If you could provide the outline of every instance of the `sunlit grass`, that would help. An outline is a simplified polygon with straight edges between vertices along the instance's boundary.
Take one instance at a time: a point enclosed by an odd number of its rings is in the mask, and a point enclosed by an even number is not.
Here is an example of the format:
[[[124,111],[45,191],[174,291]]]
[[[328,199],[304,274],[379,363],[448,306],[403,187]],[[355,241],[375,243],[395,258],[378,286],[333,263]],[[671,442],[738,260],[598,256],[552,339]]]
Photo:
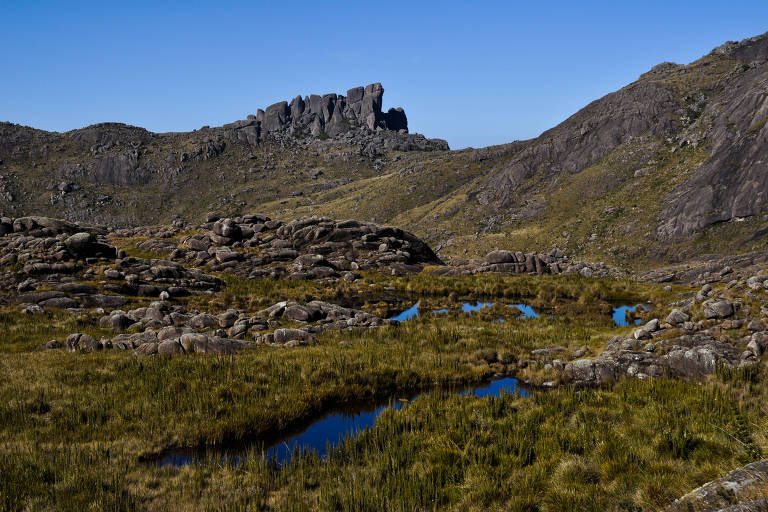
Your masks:
[[[446,394],[439,389],[485,380],[501,372],[535,384],[558,378],[557,373],[530,362],[532,349],[557,345],[565,349],[557,355],[567,360],[577,347],[587,346],[595,355],[616,331],[609,316],[611,300],[666,302],[675,294],[630,281],[590,280],[575,276],[470,276],[446,278],[424,275],[395,278],[367,271],[359,282],[316,283],[223,276],[228,286],[217,294],[183,299],[187,306],[215,312],[233,306],[253,312],[278,300],[349,302],[363,295],[373,308],[384,291],[406,306],[418,298],[422,315],[399,325],[367,330],[326,332],[316,345],[285,348],[259,346],[232,356],[135,357],[130,351],[108,350],[81,354],[40,348],[46,341],[75,332],[109,336],[92,316],[55,311],[29,317],[7,307],[0,314],[0,475],[0,510],[35,509],[66,510],[265,510],[656,510],[692,488],[764,453],[763,429],[764,370],[732,371],[724,369],[704,384],[670,380],[649,382],[625,381],[597,390],[561,389],[535,392],[529,400],[509,396],[481,399]],[[140,460],[172,447],[230,444],[255,439],[307,421],[334,405],[418,389],[422,396],[401,412],[385,412],[374,428],[332,450],[327,461],[310,454],[296,458],[282,471],[253,451],[245,464],[233,468],[213,459],[201,466],[159,469]],[[504,303],[529,303],[541,312],[538,319],[521,319]],[[481,300],[497,304],[473,313],[460,312],[460,302]],[[449,314],[434,316],[430,309],[448,306]]]

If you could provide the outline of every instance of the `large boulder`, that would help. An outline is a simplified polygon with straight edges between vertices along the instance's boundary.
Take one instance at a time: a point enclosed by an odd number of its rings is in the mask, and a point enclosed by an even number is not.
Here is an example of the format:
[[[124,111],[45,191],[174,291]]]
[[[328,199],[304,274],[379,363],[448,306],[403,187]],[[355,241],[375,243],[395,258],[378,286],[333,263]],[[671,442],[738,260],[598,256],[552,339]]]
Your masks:
[[[298,304],[290,303],[292,304],[287,305],[283,313],[283,317],[291,320],[303,322],[310,322],[315,320],[322,316],[322,312],[318,308],[312,307],[302,306]]]
[[[110,315],[102,317],[100,320],[100,325],[105,328],[109,328],[115,331],[120,331],[124,330],[135,323],[128,315],[120,311],[117,311]]]
[[[75,300],[71,298],[67,297],[56,297],[39,302],[39,306],[46,308],[58,308],[62,309],[71,308],[75,308],[79,307],[79,303]]]
[[[291,102],[289,107],[290,109],[291,118],[294,124],[296,124],[301,116],[304,112],[305,108],[305,103],[300,95],[297,95]]]
[[[283,101],[269,106],[266,110],[264,116],[261,126],[263,131],[268,132],[281,130],[287,123],[290,113],[287,102]]]
[[[84,307],[96,307],[108,309],[112,309],[126,305],[131,301],[127,298],[119,295],[113,295],[98,294],[94,295],[85,295],[79,298]]]
[[[194,332],[190,327],[172,326],[167,326],[162,328],[158,331],[156,336],[159,341],[163,341],[167,340],[181,337],[185,334]]]
[[[768,510],[768,498],[757,498],[764,492],[765,484],[768,479],[768,460],[760,460],[734,470],[722,477],[699,487],[677,500],[663,512],[678,512],[692,510],[703,510],[721,512],[755,512]]]
[[[194,316],[189,320],[189,325],[193,327],[198,329],[202,329],[219,325],[219,320],[214,316],[206,313],[202,313]]]
[[[189,353],[193,352],[204,353],[208,352],[209,337],[207,335],[200,333],[186,333],[181,336],[180,342],[185,351]]]
[[[679,309],[673,309],[666,318],[665,322],[671,325],[679,325],[684,323],[690,320],[690,315],[684,312]]]
[[[376,128],[383,119],[381,109],[384,90],[380,83],[376,83],[366,86],[361,106],[360,118],[367,127],[372,130]]]
[[[388,112],[384,116],[384,121],[387,129],[394,131],[398,131],[403,130],[407,132],[408,130],[407,118],[403,109],[401,108],[390,108]]]
[[[487,263],[494,264],[512,263],[516,262],[514,253],[504,250],[495,250],[488,253],[485,258]]]
[[[88,334],[78,333],[74,333],[67,337],[66,342],[66,349],[71,352],[79,350],[84,351],[91,351],[96,349],[100,346],[97,340]]]
[[[46,217],[36,216],[30,216],[28,217],[22,217],[14,219],[12,223],[12,231],[17,232],[31,233],[34,232],[43,232],[50,235],[64,233],[70,233],[76,231],[76,226],[70,222]]]
[[[64,240],[65,247],[75,256],[79,258],[100,257],[115,259],[117,255],[117,249],[110,245],[98,241],[93,233],[81,232],[73,235]]]
[[[140,345],[136,350],[136,355],[153,355],[158,353],[158,342],[147,342]]]
[[[21,217],[12,220],[8,219],[9,223],[3,222],[4,225],[9,225],[11,229],[3,228],[7,233],[11,232],[32,234],[35,233],[47,235],[51,235],[63,233],[72,233],[78,228],[73,224],[64,220],[54,219],[47,217],[40,217],[34,216],[32,217]]]
[[[678,377],[695,378],[714,373],[719,365],[732,367],[738,363],[739,357],[738,351],[729,343],[723,342],[705,334],[694,334],[645,342],[637,339],[624,339],[620,337],[614,337],[597,359],[580,359],[567,364],[564,369],[564,376],[573,383],[580,385],[596,385],[606,381],[622,377],[647,378],[657,378],[669,373]]]
[[[171,339],[160,342],[157,347],[157,354],[162,355],[171,355],[184,354],[185,352],[181,344],[178,339]]]
[[[729,301],[725,299],[709,299],[702,303],[703,314],[708,319],[726,318],[732,316],[734,312],[733,304]]]
[[[241,228],[231,219],[227,218],[218,221],[214,224],[213,229],[214,234],[223,237],[235,240],[239,240],[241,238],[242,234]]]
[[[96,236],[91,233],[85,232],[79,232],[67,238],[64,243],[67,248],[77,253],[84,252],[89,246],[97,241]]]
[[[357,119],[360,117],[362,102],[364,95],[365,87],[358,87],[347,90],[347,104],[346,108],[347,112],[346,116],[351,119]]]
[[[274,333],[274,341],[280,344],[284,344],[291,341],[298,341],[302,343],[314,343],[315,339],[313,335],[301,329],[282,328],[280,329],[276,329]]]
[[[747,286],[753,290],[757,290],[766,288],[765,284],[768,280],[768,275],[758,275],[750,277],[747,281]]]
[[[641,327],[637,329],[633,332],[633,337],[637,340],[646,339],[651,338],[652,333],[658,331],[660,327],[659,319],[653,319]]]

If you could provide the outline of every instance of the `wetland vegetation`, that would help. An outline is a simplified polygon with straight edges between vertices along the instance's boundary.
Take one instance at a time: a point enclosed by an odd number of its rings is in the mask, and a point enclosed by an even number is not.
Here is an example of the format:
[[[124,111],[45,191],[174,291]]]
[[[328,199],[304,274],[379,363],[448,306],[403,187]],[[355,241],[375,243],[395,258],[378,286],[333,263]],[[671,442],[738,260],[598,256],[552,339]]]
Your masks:
[[[416,297],[425,311],[448,308],[448,314],[418,316],[396,326],[323,333],[315,345],[286,348],[262,346],[236,354],[137,357],[128,352],[98,351],[75,354],[41,348],[46,341],[76,330],[98,334],[100,327],[87,317],[55,312],[32,316],[6,309],[0,318],[4,334],[0,350],[0,508],[46,510],[308,510],[656,510],[692,488],[759,456],[765,448],[763,370],[721,372],[699,383],[670,379],[609,383],[597,389],[538,387],[558,375],[531,360],[531,350],[559,346],[565,358],[581,347],[596,355],[614,334],[628,332],[631,327],[615,327],[611,315],[615,301],[663,303],[677,292],[629,281],[560,276],[389,277],[367,272],[359,281],[328,286],[316,283],[228,278],[226,291],[208,297],[211,305],[221,301],[255,309],[278,299],[317,297],[356,301],[369,311],[397,311]],[[328,448],[325,458],[310,450],[294,456],[283,466],[261,453],[258,442],[316,418],[331,408],[399,394],[420,396],[404,408],[383,410],[373,427]],[[169,449],[224,446],[247,442],[252,450],[237,464],[214,455],[182,468],[148,463]],[[528,398],[506,393],[483,398],[440,391],[482,382],[499,375],[514,375],[536,391]],[[529,319],[503,304],[522,302],[545,314]],[[461,301],[497,301],[497,305],[470,312],[461,311]],[[495,321],[504,307],[505,322]]]

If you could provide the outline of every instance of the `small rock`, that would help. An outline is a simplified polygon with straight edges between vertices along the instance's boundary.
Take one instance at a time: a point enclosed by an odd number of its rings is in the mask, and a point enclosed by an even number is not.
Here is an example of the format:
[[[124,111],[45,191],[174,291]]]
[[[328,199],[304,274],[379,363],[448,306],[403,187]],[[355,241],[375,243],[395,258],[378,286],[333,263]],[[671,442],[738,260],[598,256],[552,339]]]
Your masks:
[[[764,289],[764,283],[768,278],[768,276],[760,275],[750,277],[747,281],[747,285],[750,289],[755,290]]]
[[[650,338],[652,333],[659,330],[660,324],[659,319],[653,319],[647,323],[643,326],[633,332],[633,337],[637,340],[645,339]]]
[[[747,350],[751,352],[756,357],[760,357],[762,353],[762,348],[753,338],[747,345]]]
[[[574,359],[578,359],[583,357],[587,354],[588,350],[588,349],[586,346],[584,346],[577,348],[574,352],[572,356]]]
[[[166,340],[158,344],[157,349],[157,353],[160,355],[168,355],[183,354],[184,350],[178,339],[169,339],[171,340]]]
[[[690,320],[690,315],[678,309],[673,309],[667,317],[666,316],[665,322],[670,324],[674,326],[682,324]]]
[[[104,276],[109,279],[116,280],[120,280],[124,277],[123,273],[117,270],[113,269],[106,269],[104,272]]]
[[[30,305],[23,307],[21,310],[22,313],[27,315],[40,314],[44,313],[44,309],[41,306],[37,305]]]

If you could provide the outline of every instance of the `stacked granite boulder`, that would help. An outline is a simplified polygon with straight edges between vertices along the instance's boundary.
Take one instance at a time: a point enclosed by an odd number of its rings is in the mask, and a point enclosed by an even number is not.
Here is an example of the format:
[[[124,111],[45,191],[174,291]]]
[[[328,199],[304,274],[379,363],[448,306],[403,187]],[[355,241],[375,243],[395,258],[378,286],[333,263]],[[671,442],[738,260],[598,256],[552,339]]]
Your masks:
[[[390,108],[386,113],[381,109],[384,89],[379,82],[362,87],[356,87],[348,90],[346,96],[334,93],[322,95],[296,96],[292,101],[282,101],[269,106],[264,110],[258,108],[257,115],[249,115],[246,119],[227,124],[221,127],[229,138],[243,140],[255,146],[267,138],[285,141],[307,139],[316,141],[325,137],[349,136],[351,143],[365,144],[373,133],[391,134],[391,136],[374,142],[379,146],[402,151],[425,150],[449,150],[448,144],[442,139],[426,139],[421,135],[408,133],[407,116],[402,108]]]

